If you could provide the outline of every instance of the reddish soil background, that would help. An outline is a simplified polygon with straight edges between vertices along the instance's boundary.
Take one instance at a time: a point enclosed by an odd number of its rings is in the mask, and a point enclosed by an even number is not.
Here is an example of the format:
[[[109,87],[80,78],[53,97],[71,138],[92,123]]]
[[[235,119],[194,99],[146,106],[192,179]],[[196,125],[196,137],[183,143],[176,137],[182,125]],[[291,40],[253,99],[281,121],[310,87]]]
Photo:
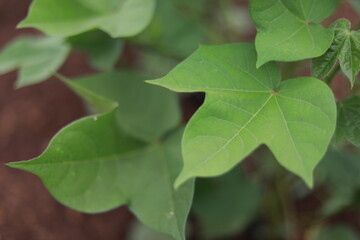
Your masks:
[[[0,240],[120,240],[124,238],[132,216],[124,207],[107,213],[95,215],[82,214],[64,207],[53,199],[36,176],[14,169],[9,168],[1,164],[0,169]],[[85,111],[79,98],[58,80],[53,79],[37,85],[16,90],[12,87],[16,78],[16,72],[0,76],[0,163],[30,159],[40,154],[44,149],[54,134],[63,126],[80,117],[84,116]],[[30,0],[0,0],[0,48],[17,35],[27,33],[37,33],[32,30],[15,30],[16,26],[26,15]],[[73,54],[60,71],[68,76],[80,75],[91,71],[81,54]]]

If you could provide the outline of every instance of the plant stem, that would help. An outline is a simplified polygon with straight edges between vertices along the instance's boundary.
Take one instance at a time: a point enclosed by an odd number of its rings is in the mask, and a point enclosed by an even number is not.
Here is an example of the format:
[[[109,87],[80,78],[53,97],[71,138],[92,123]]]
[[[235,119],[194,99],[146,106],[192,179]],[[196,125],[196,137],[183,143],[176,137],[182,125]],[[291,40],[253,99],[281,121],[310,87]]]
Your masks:
[[[341,70],[340,65],[338,65],[324,80],[326,84],[327,83],[329,85],[331,85],[331,83],[337,74],[340,70],[340,68]]]

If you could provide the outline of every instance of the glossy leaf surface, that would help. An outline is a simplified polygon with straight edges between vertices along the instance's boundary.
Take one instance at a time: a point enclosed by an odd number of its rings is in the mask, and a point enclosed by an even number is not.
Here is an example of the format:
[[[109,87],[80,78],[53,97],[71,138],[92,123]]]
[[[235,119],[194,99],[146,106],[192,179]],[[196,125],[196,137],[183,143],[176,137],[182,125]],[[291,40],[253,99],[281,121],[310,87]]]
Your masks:
[[[124,37],[136,35],[143,30],[148,25],[152,18],[155,6],[155,0],[132,0],[118,1],[122,3],[120,7],[106,11],[99,11],[97,5],[102,5],[95,1],[91,1],[87,4],[84,4],[85,0],[35,0],[30,7],[29,13],[26,19],[20,23],[19,27],[31,27],[36,28],[50,35],[63,36],[71,36],[96,28],[98,28],[108,33],[113,37]],[[113,0],[107,0],[107,2],[118,3]]]
[[[181,119],[179,106],[176,94],[161,88],[147,84],[143,80],[146,78],[134,73],[121,73],[111,72],[97,75],[88,76],[71,81],[67,81],[68,85],[100,111],[107,111],[118,105],[117,113],[117,120],[124,131],[132,136],[145,141],[150,142],[157,140],[167,132],[175,127],[179,126]]]
[[[183,146],[184,168],[176,182],[177,187],[190,178],[198,176],[215,176],[225,173],[262,144],[267,145],[280,163],[286,168],[304,179],[308,185],[312,186],[312,171],[325,153],[329,142],[335,130],[336,114],[336,108],[332,91],[322,82],[313,78],[301,78],[293,79],[280,83],[280,73],[275,64],[269,64],[257,69],[256,64],[256,53],[253,45],[247,44],[231,44],[227,45],[209,47],[203,46],[163,78],[149,82],[180,92],[206,92],[205,102],[188,123],[183,139]]]
[[[45,152],[39,157],[29,161],[12,163],[9,166],[25,170],[35,174],[40,177],[53,196],[59,201],[68,206],[77,210],[89,213],[96,213],[106,211],[122,205],[126,204],[144,224],[160,232],[166,233],[178,239],[184,239],[184,231],[185,223],[192,199],[193,183],[189,183],[175,191],[172,185],[181,168],[181,152],[180,143],[182,131],[177,132],[166,139],[160,144],[145,145],[124,134],[118,127],[116,119],[116,111],[105,114],[84,118],[62,129],[54,138]]]
[[[332,41],[333,37],[333,31],[325,28],[318,24],[321,21],[330,15],[336,8],[338,0],[250,0],[250,11],[252,18],[256,25],[258,32],[256,39],[256,47],[258,55],[257,65],[258,67],[269,61],[295,61],[310,58],[317,57],[325,53]]]
[[[28,36],[26,37],[19,37],[5,47],[0,53],[0,75],[16,69],[19,69],[18,77],[16,83],[17,88],[38,83],[47,79],[52,76],[54,72],[58,70],[67,58],[70,48],[62,39],[46,37],[35,37]]]
[[[322,78],[328,75],[331,70],[335,65],[339,58],[341,68],[350,81],[352,86],[354,85],[355,79],[357,75],[360,70],[360,30],[356,31],[351,31],[351,24],[349,20],[345,19],[340,19],[331,25],[331,29],[333,29],[335,33],[335,36],[332,44],[325,54],[313,60],[312,72],[315,77]]]

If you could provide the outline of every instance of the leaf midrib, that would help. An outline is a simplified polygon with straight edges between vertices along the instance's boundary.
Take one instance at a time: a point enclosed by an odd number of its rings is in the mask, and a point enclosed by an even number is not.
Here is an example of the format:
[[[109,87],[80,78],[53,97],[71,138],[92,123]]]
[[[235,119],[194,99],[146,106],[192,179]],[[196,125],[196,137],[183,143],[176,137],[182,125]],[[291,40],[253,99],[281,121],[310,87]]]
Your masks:
[[[51,163],[33,163],[29,164],[28,161],[18,162],[10,164],[11,165],[15,167],[18,166],[20,167],[23,163],[27,163],[26,167],[28,168],[34,166],[43,166],[64,165],[78,165],[95,162],[103,162],[107,161],[111,162],[114,161],[118,161],[122,158],[127,158],[132,157],[144,151],[148,150],[152,148],[155,148],[155,146],[147,146],[149,147],[145,147],[131,151],[124,153],[117,153],[100,157],[88,158],[84,160],[76,160],[66,161]],[[38,158],[36,158],[29,161],[39,160],[44,157],[46,156],[44,155],[43,155]]]
[[[199,168],[205,164],[211,159],[227,147],[241,132],[245,129],[247,125],[249,125],[256,116],[266,107],[268,103],[272,98],[276,94],[271,94],[271,92],[269,97],[258,110],[259,111],[255,112],[253,116],[236,132],[221,148],[214,153],[208,157],[203,161],[199,163],[192,168],[193,171]]]

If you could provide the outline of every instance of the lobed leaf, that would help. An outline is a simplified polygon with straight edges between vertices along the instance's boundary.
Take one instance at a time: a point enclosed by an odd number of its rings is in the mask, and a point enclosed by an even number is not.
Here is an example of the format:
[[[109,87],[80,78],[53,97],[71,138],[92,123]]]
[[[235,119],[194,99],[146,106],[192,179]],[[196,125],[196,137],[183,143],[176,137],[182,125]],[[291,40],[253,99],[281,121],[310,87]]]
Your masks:
[[[315,77],[322,78],[328,75],[335,65],[339,58],[341,69],[349,79],[352,87],[354,83],[357,75],[360,70],[360,30],[356,31],[351,31],[351,24],[349,20],[345,19],[339,19],[329,27],[334,30],[335,36],[332,44],[325,54],[313,60],[312,69],[312,73]]]
[[[258,67],[269,61],[295,61],[310,58],[317,57],[323,54],[329,47],[333,38],[333,31],[329,29],[325,29],[318,23],[330,15],[336,8],[339,0],[319,0],[315,1],[311,0],[250,0],[250,10],[251,16],[256,25],[258,31],[255,43],[258,55],[257,66]]]
[[[228,45],[208,47],[203,46],[166,76],[149,83],[163,86],[178,92],[206,92],[205,102],[188,123],[183,139],[183,146],[184,168],[176,182],[176,186],[180,186],[184,182],[193,177],[200,176],[204,177],[215,176],[225,173],[248,155],[261,144],[267,145],[280,163],[284,167],[303,178],[310,187],[313,181],[312,172],[327,150],[328,144],[335,130],[336,116],[336,107],[334,97],[328,86],[319,80],[309,77],[293,79],[280,83],[280,73],[275,64],[268,64],[258,69],[256,67],[256,53],[252,44],[230,44]]]
[[[17,88],[38,83],[47,79],[52,76],[54,72],[58,70],[64,62],[69,54],[70,48],[62,39],[50,37],[43,37],[28,36],[17,38],[6,46],[4,48],[0,53],[0,75],[14,70],[19,68],[19,72],[16,83]]]
[[[142,31],[150,22],[152,18],[155,6],[155,0],[106,0],[109,4],[104,10],[99,11],[99,6],[105,6],[96,1],[80,0],[35,0],[31,6],[27,18],[20,23],[18,27],[34,27],[44,32],[49,35],[62,36],[71,36],[96,28],[98,28],[108,33],[113,37],[126,37],[135,35]],[[115,4],[117,8],[108,8]]]
[[[126,204],[143,223],[153,229],[170,235],[179,240],[185,239],[184,232],[186,218],[192,201],[193,183],[189,183],[175,191],[172,186],[174,181],[181,168],[181,157],[180,142],[182,131],[178,131],[165,139],[163,143],[146,145],[126,135],[118,127],[116,119],[116,110],[106,114],[88,117],[71,124],[60,131],[54,138],[44,153],[39,157],[29,161],[10,163],[9,166],[31,172],[40,177],[53,196],[62,203],[76,210],[91,213],[96,213],[106,211],[122,205]]]

